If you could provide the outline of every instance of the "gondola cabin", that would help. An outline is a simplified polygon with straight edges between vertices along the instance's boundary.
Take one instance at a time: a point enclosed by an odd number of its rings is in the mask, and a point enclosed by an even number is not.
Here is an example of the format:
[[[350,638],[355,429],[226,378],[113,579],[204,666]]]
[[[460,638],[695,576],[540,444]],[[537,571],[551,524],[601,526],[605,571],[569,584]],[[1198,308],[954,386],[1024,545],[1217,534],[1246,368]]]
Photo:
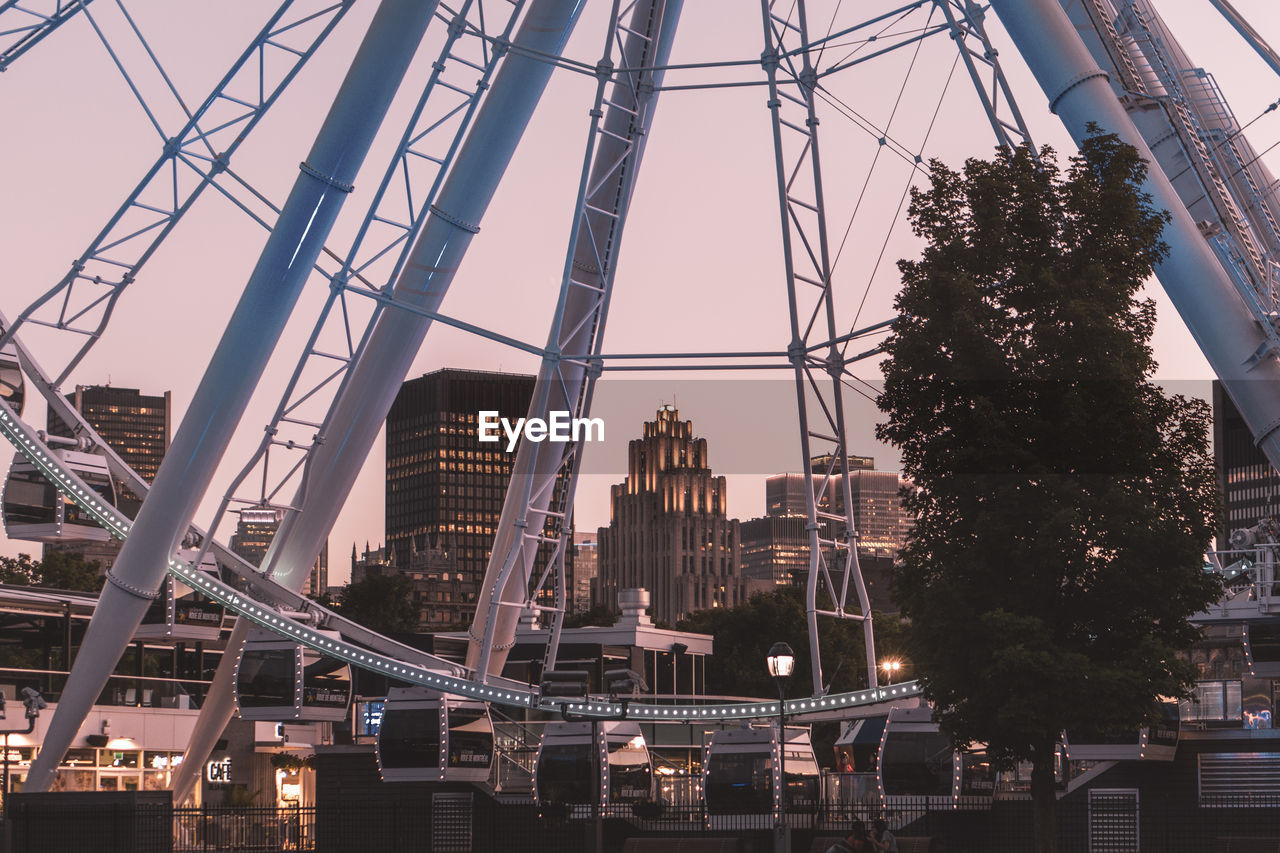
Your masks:
[[[983,746],[976,745],[964,751],[954,749],[949,739],[932,719],[932,709],[926,706],[891,708],[883,730],[877,777],[883,804],[887,808],[897,808],[911,803],[926,804],[931,808],[957,808],[961,806],[989,806],[995,791],[996,775]]]
[[[266,631],[255,630],[250,632],[242,650],[236,669],[236,702],[239,715],[242,719],[258,721],[340,721],[345,720],[351,697],[351,677],[348,665]]]
[[[489,778],[494,758],[493,728],[487,703],[450,698],[423,688],[391,688],[388,693],[376,741],[376,755],[382,780],[386,782],[430,781],[484,782]]]
[[[16,346],[11,342],[0,348],[0,397],[13,409],[14,413],[20,416],[23,410],[25,391],[24,381],[18,358]]]
[[[170,575],[166,575],[158,597],[151,605],[134,635],[135,640],[160,640],[197,641],[212,642],[218,640],[226,609],[212,600],[196,592]],[[214,578],[219,577],[216,561],[211,554],[206,554],[199,569]],[[191,563],[199,554],[195,551],[181,550],[178,557]]]
[[[1177,701],[1160,702],[1158,723],[1135,730],[1107,733],[1066,733],[1064,739],[1064,754],[1069,761],[1098,761],[1141,760],[1174,761],[1180,734],[1180,724]]]
[[[49,544],[71,541],[107,541],[111,535],[66,495],[61,492],[21,455],[16,455],[12,464],[3,493],[3,512],[6,535],[11,539],[43,542]],[[113,482],[104,457],[91,453],[58,448],[50,451],[91,489],[91,500],[113,507],[117,504]]]
[[[539,746],[535,767],[535,799],[539,805],[577,805],[625,806],[653,799],[653,773],[648,749],[638,723],[622,721],[601,721],[597,722],[551,722],[546,725]]]
[[[787,823],[794,826],[810,826],[819,801],[820,773],[808,731],[804,728],[786,728],[786,758],[780,767],[776,729],[772,727],[754,727],[715,731],[705,744],[703,764],[703,788],[709,828],[765,828],[773,826],[782,809],[782,781],[778,770],[785,771]]]
[[[1280,620],[1271,622],[1254,620],[1246,623],[1243,629],[1243,638],[1245,661],[1250,675],[1260,678],[1280,678]]]

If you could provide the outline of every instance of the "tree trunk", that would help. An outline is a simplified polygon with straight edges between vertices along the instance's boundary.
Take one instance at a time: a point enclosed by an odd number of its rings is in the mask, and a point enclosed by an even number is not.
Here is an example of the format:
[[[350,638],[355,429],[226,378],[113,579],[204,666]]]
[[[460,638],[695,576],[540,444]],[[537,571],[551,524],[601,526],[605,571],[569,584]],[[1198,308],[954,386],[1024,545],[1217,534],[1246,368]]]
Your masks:
[[[1045,741],[1036,745],[1033,751],[1031,783],[1031,792],[1033,811],[1035,844],[1034,849],[1037,853],[1057,853],[1058,847],[1057,814],[1057,801],[1055,779],[1055,742]]]

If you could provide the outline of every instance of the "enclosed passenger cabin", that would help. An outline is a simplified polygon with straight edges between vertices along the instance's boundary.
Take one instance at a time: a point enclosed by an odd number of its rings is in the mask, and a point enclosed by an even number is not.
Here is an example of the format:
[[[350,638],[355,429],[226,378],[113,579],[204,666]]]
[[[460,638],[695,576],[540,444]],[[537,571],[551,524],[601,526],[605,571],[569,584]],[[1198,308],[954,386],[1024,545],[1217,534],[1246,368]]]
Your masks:
[[[1127,731],[1102,733],[1064,733],[1064,752],[1067,759],[1072,762],[1085,761],[1147,760],[1174,761],[1180,734],[1180,721],[1177,701],[1164,701],[1159,704],[1159,722],[1155,725]]]
[[[534,773],[535,798],[540,806],[556,804],[574,806],[598,803],[602,806],[625,806],[653,799],[653,773],[648,749],[638,723],[624,721],[602,721],[598,722],[547,722],[540,742]],[[575,810],[569,813],[575,816],[587,816],[591,812]]]
[[[135,640],[153,640],[164,639],[213,642],[219,638],[226,609],[180,582],[170,575],[166,575],[158,597],[149,608],[134,635]],[[214,578],[218,578],[218,566],[212,554],[206,554],[199,568]],[[178,558],[191,562],[199,555],[197,551],[179,550]]]
[[[35,541],[51,544],[72,541],[107,541],[111,535],[66,495],[60,491],[20,454],[15,456],[5,486],[3,497],[3,512],[6,535],[11,539]],[[93,453],[57,448],[49,451],[57,457],[93,491],[91,499],[113,507],[116,503],[113,481],[104,458]]]
[[[779,771],[785,772],[787,823],[793,826],[811,826],[820,798],[820,773],[807,728],[786,728],[786,753],[780,769],[776,729],[772,727],[751,727],[713,732],[705,746],[703,764],[703,789],[709,827],[713,829],[732,828],[768,828],[781,816],[783,783]]]
[[[0,348],[0,396],[13,410],[15,414],[21,415],[24,406],[25,392],[24,380],[20,367],[16,346],[11,342]]]
[[[266,631],[254,630],[249,633],[236,667],[236,702],[239,715],[242,719],[258,721],[340,721],[345,720],[351,697],[351,677],[348,665]]]
[[[1243,638],[1245,661],[1251,675],[1260,678],[1280,678],[1280,621],[1264,621],[1252,620],[1244,624]]]
[[[388,693],[376,740],[376,755],[382,780],[386,782],[437,781],[483,782],[489,778],[494,758],[493,727],[487,703],[446,697],[424,688],[391,688]]]
[[[881,797],[886,808],[900,807],[912,803],[933,808],[988,807],[994,795],[996,775],[983,746],[976,745],[964,751],[954,749],[949,739],[932,719],[932,709],[926,705],[891,709],[883,730],[877,776]]]

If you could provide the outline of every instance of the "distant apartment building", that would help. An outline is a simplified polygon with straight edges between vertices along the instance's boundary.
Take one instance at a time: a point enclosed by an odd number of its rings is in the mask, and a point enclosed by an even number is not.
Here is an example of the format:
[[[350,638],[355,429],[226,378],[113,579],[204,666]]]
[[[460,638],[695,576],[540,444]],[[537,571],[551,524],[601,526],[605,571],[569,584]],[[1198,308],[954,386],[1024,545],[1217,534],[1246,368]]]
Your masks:
[[[171,394],[147,395],[136,389],[77,385],[74,392],[65,395],[71,404],[115,452],[147,483],[153,481],[170,443],[172,423]],[[79,553],[88,561],[97,561],[103,574],[111,568],[123,545],[119,540],[109,539],[101,542],[66,542],[45,545],[45,549]],[[143,496],[136,495],[118,480],[115,484],[116,507],[130,517],[136,517]],[[49,435],[74,437],[74,430],[49,406],[46,423]]]
[[[351,563],[351,584],[357,584],[374,577],[402,576],[410,582],[413,602],[418,614],[418,624],[424,629],[428,626],[458,628],[464,626],[465,621],[450,623],[449,619],[457,617],[451,603],[460,597],[462,582],[457,567],[457,552],[455,547],[411,548],[409,566],[398,567],[393,551],[383,545],[373,550],[367,543],[364,552],[358,555],[353,543]]]
[[[253,565],[260,567],[284,517],[284,509],[272,506],[256,506],[240,510],[238,523],[229,543],[230,550]],[[300,592],[306,596],[321,597],[328,589],[328,542],[326,541]]]
[[[380,576],[395,571],[393,556],[389,549],[382,545],[373,550],[367,541],[363,554],[357,555],[356,544],[352,546],[350,584],[358,583],[371,576]]]
[[[599,569],[596,602],[617,608],[619,590],[639,588],[651,589],[653,619],[672,622],[695,610],[737,605],[743,598],[738,519],[728,518],[726,479],[711,473],[706,439],[694,436],[692,421],[681,420],[675,406],[660,407],[654,420],[644,423],[642,437],[628,443],[628,473],[624,482],[611,488],[611,525],[599,530]]]
[[[435,630],[467,623],[472,619],[479,588],[487,567],[516,454],[507,450],[505,442],[478,441],[478,413],[492,410],[512,422],[527,415],[535,381],[533,376],[454,369],[444,369],[404,383],[389,413],[386,434],[386,546],[399,571],[421,571],[427,603],[422,630]],[[545,545],[538,551],[537,570],[544,566],[552,549]],[[566,551],[566,568],[570,568],[572,549]]]

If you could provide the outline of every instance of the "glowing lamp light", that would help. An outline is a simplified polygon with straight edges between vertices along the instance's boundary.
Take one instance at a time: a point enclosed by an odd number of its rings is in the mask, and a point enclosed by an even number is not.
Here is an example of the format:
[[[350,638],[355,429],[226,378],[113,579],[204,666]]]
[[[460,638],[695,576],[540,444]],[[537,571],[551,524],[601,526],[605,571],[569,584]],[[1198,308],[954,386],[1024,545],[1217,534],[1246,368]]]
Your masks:
[[[784,642],[777,642],[769,650],[767,654],[767,664],[770,675],[775,679],[788,678],[792,675],[795,664],[795,656],[790,646]]]

